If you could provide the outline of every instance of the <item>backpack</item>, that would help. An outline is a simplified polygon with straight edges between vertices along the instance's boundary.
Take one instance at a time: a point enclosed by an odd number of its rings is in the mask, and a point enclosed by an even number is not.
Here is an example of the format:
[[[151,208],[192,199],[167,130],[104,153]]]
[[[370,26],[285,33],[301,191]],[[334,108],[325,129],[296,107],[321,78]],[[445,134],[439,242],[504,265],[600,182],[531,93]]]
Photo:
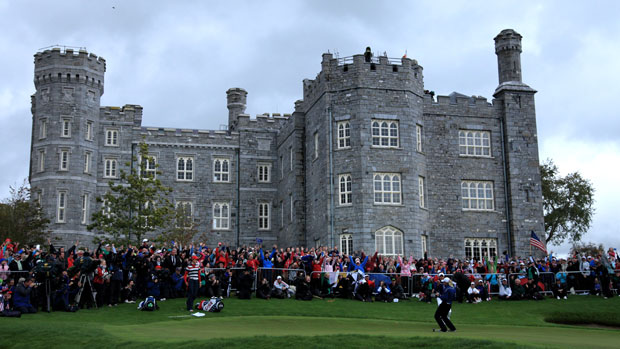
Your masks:
[[[147,311],[152,311],[160,309],[156,303],[156,299],[152,296],[148,296],[144,301],[140,302],[138,306],[138,310]]]

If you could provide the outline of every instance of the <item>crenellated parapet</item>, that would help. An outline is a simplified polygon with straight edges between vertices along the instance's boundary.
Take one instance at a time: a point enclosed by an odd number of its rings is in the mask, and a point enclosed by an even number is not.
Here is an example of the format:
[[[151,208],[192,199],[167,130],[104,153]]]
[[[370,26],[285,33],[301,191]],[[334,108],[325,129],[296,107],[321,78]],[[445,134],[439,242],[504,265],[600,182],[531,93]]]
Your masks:
[[[492,103],[488,102],[487,98],[480,96],[468,96],[455,92],[454,92],[446,96],[440,95],[436,97],[430,93],[426,93],[424,96],[424,113],[429,114],[444,115],[442,114],[456,115],[454,116],[462,115],[466,116],[473,115],[484,117],[494,117],[494,107]]]
[[[405,57],[399,58],[390,58],[385,55],[374,57],[370,55],[359,54],[348,57],[336,58],[330,53],[323,53],[322,67],[321,71],[315,79],[307,79],[303,80],[304,104],[311,103],[327,91],[335,92],[359,88],[408,91],[419,96],[423,95],[423,69],[416,60]]]
[[[34,58],[35,69],[34,76],[34,83],[37,88],[41,85],[52,83],[78,83],[87,85],[92,88],[98,89],[102,96],[104,88],[104,74],[106,70],[106,63],[105,59],[87,51],[82,49],[76,51],[70,48],[58,47],[35,53]]]
[[[272,114],[266,113],[255,115],[255,118],[251,118],[249,114],[238,114],[238,129],[267,129],[275,131],[279,131],[289,118],[291,118],[291,114],[286,114],[274,113]]]
[[[138,105],[127,104],[122,107],[110,106],[100,107],[100,121],[110,121],[125,122],[132,123],[134,127],[140,127],[142,122],[142,114],[143,110],[142,106]]]

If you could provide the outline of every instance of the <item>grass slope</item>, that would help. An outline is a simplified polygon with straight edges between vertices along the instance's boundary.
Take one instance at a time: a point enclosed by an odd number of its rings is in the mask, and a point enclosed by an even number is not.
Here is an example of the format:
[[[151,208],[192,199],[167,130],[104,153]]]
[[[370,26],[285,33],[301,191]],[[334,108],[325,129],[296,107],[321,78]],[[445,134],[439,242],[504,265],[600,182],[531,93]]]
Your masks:
[[[209,313],[203,318],[189,317],[184,309],[184,299],[160,302],[161,310],[152,313],[136,311],[135,305],[124,304],[117,307],[94,310],[83,310],[76,313],[41,313],[14,319],[0,318],[0,347],[82,347],[88,345],[92,347],[159,347],[172,345],[183,347],[270,347],[295,343],[309,347],[346,347],[395,346],[480,348],[489,347],[513,348],[518,347],[615,347],[620,339],[620,330],[592,328],[548,323],[545,318],[557,318],[566,313],[572,318],[595,318],[597,314],[610,314],[610,310],[620,309],[620,297],[607,300],[589,296],[576,296],[566,301],[550,299],[540,302],[529,301],[515,302],[492,302],[477,304],[454,304],[452,319],[459,330],[455,333],[438,334],[431,331],[436,325],[432,317],[437,305],[413,301],[397,303],[364,303],[346,300],[315,300],[308,302],[289,300],[258,300],[244,301],[226,298],[223,313]]]

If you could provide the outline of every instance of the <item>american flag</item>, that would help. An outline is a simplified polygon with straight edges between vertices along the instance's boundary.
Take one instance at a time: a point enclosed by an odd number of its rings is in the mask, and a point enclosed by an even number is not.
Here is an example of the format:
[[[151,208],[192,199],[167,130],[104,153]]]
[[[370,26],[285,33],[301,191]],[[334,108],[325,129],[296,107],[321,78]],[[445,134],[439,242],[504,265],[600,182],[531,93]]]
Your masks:
[[[531,245],[539,249],[545,253],[547,253],[546,247],[545,246],[533,231],[531,231],[530,245]]]

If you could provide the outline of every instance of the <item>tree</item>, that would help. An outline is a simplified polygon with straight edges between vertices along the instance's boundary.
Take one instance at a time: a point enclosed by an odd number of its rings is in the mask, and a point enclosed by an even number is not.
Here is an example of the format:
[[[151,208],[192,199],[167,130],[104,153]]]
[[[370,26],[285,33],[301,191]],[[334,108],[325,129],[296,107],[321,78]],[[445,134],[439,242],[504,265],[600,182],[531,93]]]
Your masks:
[[[571,255],[593,256],[595,257],[599,255],[604,255],[604,248],[602,244],[597,245],[591,242],[587,243],[582,243],[576,242],[571,249]]]
[[[49,234],[47,227],[50,222],[43,214],[40,205],[36,202],[32,201],[30,195],[31,191],[25,182],[18,188],[10,187],[10,198],[3,200],[0,204],[0,236],[3,240],[9,238],[14,241],[29,245],[45,242]]]
[[[578,172],[570,173],[563,177],[559,174],[557,166],[549,159],[540,166],[542,187],[544,218],[546,237],[546,242],[558,245],[567,239],[574,243],[580,241],[583,235],[590,227],[594,212],[593,203],[594,189],[589,180],[583,178]]]
[[[132,156],[132,161],[138,164],[137,169],[129,163],[125,165],[131,168],[129,172],[120,169],[120,181],[109,181],[109,190],[102,196],[97,198],[97,202],[102,203],[102,209],[92,214],[92,223],[86,228],[110,235],[114,240],[128,242],[139,242],[146,233],[165,227],[173,217],[174,209],[167,197],[173,190],[163,185],[157,177],[160,173],[154,159],[148,153],[148,147],[143,141],[139,145],[138,157]]]

